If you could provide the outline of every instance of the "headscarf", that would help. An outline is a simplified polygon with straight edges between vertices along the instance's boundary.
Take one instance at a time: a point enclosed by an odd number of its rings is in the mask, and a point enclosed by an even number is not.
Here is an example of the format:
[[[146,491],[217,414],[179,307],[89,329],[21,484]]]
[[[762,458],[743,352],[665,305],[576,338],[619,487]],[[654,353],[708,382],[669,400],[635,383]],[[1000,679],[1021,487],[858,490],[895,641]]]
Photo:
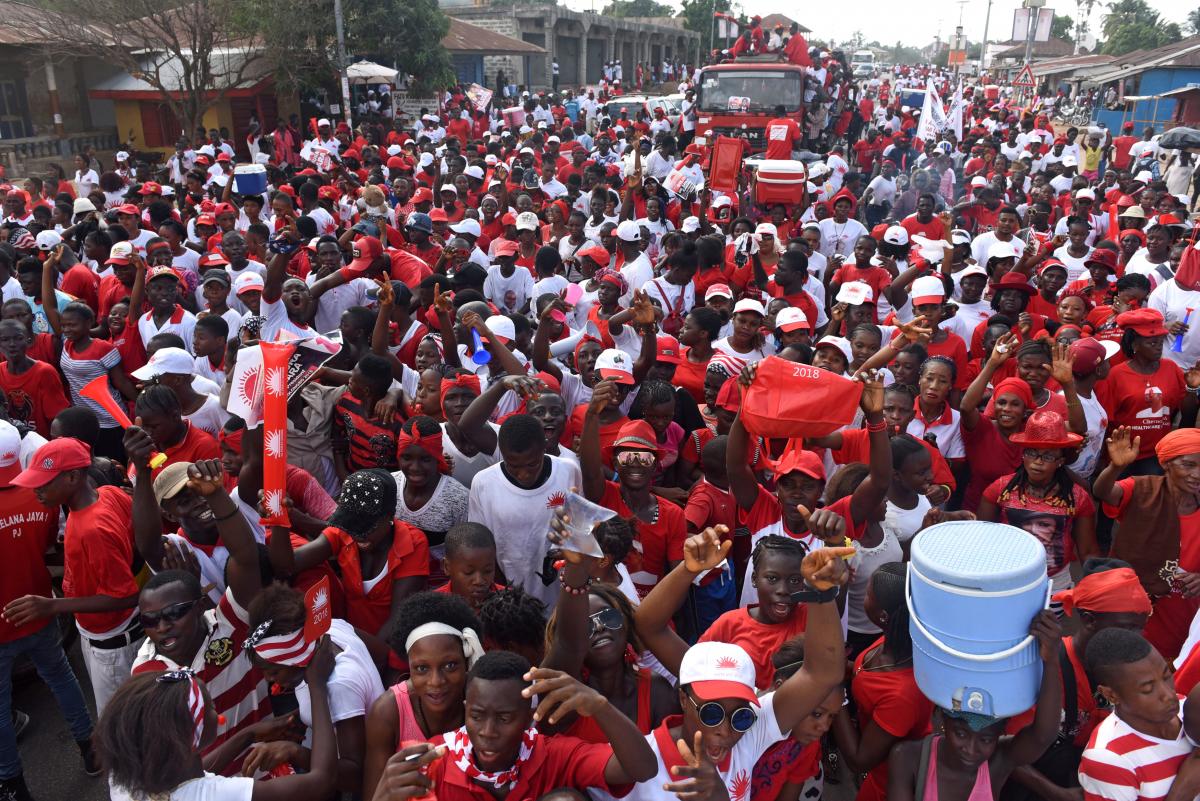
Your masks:
[[[427,435],[421,435],[414,424],[411,428],[411,432],[400,431],[397,437],[397,454],[401,453],[410,446],[417,446],[430,455],[437,463],[439,471],[444,474],[449,474],[451,470],[444,457],[443,444],[443,435],[440,427],[436,429]]]
[[[219,435],[219,443],[227,446],[240,456],[243,452],[243,439],[246,429],[242,428],[235,431],[220,430]]]
[[[439,394],[439,398],[443,414],[445,413],[444,404],[445,398],[450,390],[460,387],[464,387],[470,390],[477,396],[481,393],[481,383],[478,376],[469,374],[459,374],[451,378],[443,378],[440,385]]]
[[[299,667],[307,666],[311,660],[317,642],[307,642],[303,627],[297,630],[278,635],[266,636],[274,621],[269,619],[258,626],[244,641],[243,648],[254,652],[258,657],[272,664]]]
[[[578,370],[579,358],[579,354],[583,347],[589,343],[597,343],[603,350],[603,340],[590,334],[584,334],[579,340],[576,345],[573,353],[576,370]]]
[[[1150,599],[1133,568],[1117,568],[1091,574],[1083,578],[1072,588],[1053,594],[1053,600],[1062,603],[1064,611],[1070,615],[1075,608],[1097,613],[1136,613],[1149,614],[1152,608]]]
[[[849,216],[853,218],[857,204],[857,199],[852,192],[845,188],[843,188],[827,201],[827,209],[832,217],[835,205],[840,200],[844,198],[849,200],[850,204]]]
[[[405,650],[406,654],[416,642],[428,636],[441,635],[449,635],[461,641],[468,669],[485,653],[478,635],[470,626],[460,630],[441,622],[434,621],[423,624],[415,628],[408,636],[405,643]]]
[[[628,293],[628,283],[624,276],[618,271],[605,267],[596,271],[593,278],[599,283],[607,281],[616,285],[620,290],[619,294],[623,296]]]
[[[1119,232],[1119,240],[1122,240],[1126,237],[1131,235],[1137,238],[1143,247],[1145,247],[1147,239],[1145,234],[1143,231],[1136,229],[1124,229]]]
[[[1017,377],[1011,377],[1005,379],[994,386],[993,392],[985,410],[985,415],[990,418],[995,418],[994,410],[995,400],[1003,394],[1012,394],[1016,396],[1024,403],[1027,410],[1033,409],[1035,404],[1031,390],[1027,382]]]
[[[1160,463],[1164,464],[1178,457],[1195,453],[1200,453],[1200,430],[1192,428],[1175,429],[1164,436],[1156,445],[1155,452]]]
[[[180,682],[188,682],[188,696],[187,700],[188,714],[193,723],[194,729],[192,744],[194,749],[199,750],[203,735],[204,721],[206,709],[201,688],[194,672],[189,668],[164,672],[156,677],[156,682],[162,684],[174,684]]]

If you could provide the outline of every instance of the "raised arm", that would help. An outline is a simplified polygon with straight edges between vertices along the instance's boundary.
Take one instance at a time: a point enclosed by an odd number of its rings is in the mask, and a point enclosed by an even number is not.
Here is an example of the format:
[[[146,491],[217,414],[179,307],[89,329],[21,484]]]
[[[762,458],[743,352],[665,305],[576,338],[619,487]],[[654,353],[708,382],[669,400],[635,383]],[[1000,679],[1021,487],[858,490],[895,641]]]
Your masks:
[[[585,415],[578,453],[583,482],[583,494],[588,500],[598,503],[605,492],[606,474],[602,459],[601,447],[599,437],[600,425],[599,416],[604,409],[617,403],[617,389],[611,381],[601,381],[596,384]]]
[[[290,254],[275,253],[268,262],[261,299],[266,302],[274,302],[280,300],[282,293],[282,287],[287,277],[287,267],[291,258]],[[295,217],[289,214],[283,218],[287,226],[280,231],[280,235],[287,239],[290,243],[298,245],[302,241],[296,226]]]
[[[486,424],[500,401],[507,392],[514,391],[526,398],[531,397],[537,393],[538,383],[536,379],[520,375],[507,375],[500,380],[494,383],[472,401],[462,415],[458,425],[459,432],[484,453],[494,453],[497,441],[496,430]]]
[[[57,336],[61,336],[61,327],[56,294],[56,277],[59,263],[66,246],[60,243],[42,265],[41,282],[41,290],[42,306],[52,332]]]
[[[1130,428],[1122,426],[1114,430],[1107,440],[1107,450],[1109,457],[1109,462],[1095,479],[1092,490],[1095,498],[1102,503],[1115,507],[1120,506],[1124,499],[1124,491],[1117,481],[1123,471],[1136,460],[1140,449],[1140,436],[1134,437]]]
[[[1070,431],[1087,437],[1087,423],[1083,408],[1076,391],[1072,361],[1066,343],[1059,343],[1053,346],[1052,376],[1061,386],[1065,397],[1068,411],[1068,426]]]
[[[867,520],[872,513],[885,499],[890,486],[892,469],[890,443],[886,425],[882,417],[883,397],[883,384],[876,374],[863,378],[864,388],[860,404],[866,416],[869,447],[869,474],[853,491],[850,504],[851,518],[857,523]]]
[[[747,511],[753,507],[758,497],[759,485],[749,463],[751,436],[743,424],[739,413],[733,422],[728,437],[726,453],[726,471],[730,490],[739,508]],[[749,388],[756,374],[756,365],[749,364],[738,378],[742,387]]]
[[[162,571],[164,551],[161,510],[153,492],[152,472],[149,461],[155,449],[153,441],[140,425],[142,419],[138,418],[133,426],[126,429],[123,438],[123,445],[130,463],[134,467],[135,477],[133,496],[133,522],[136,549],[153,572]]]
[[[962,398],[960,406],[961,424],[966,430],[974,430],[981,422],[981,414],[978,408],[982,401],[984,393],[990,384],[992,376],[1011,355],[1017,344],[1017,337],[1012,331],[1001,336],[995,344],[991,355],[984,364],[979,374],[967,389]]]
[[[257,546],[253,535],[239,508],[224,488],[224,471],[220,460],[213,459],[196,462],[188,468],[188,487],[197,494],[204,497],[215,519],[221,544],[225,546],[229,553],[226,569],[228,587],[238,605],[246,609],[262,589],[262,584]]]
[[[1054,742],[1059,732],[1063,705],[1063,691],[1058,666],[1062,635],[1061,628],[1053,612],[1044,609],[1034,618],[1029,632],[1038,640],[1043,670],[1033,721],[1010,740],[1002,741],[1003,754],[1009,767],[1014,767],[1029,764],[1040,758]]]

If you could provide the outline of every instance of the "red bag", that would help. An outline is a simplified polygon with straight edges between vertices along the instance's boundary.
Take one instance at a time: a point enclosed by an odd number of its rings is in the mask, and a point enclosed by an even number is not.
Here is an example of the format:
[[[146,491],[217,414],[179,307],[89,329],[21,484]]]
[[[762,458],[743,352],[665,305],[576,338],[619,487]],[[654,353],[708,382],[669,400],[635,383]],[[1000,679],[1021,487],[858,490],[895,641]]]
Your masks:
[[[743,390],[740,413],[743,424],[751,434],[769,438],[792,438],[825,436],[852,422],[856,414],[863,389],[863,384],[821,369],[772,356],[758,363],[756,377],[749,390]]]

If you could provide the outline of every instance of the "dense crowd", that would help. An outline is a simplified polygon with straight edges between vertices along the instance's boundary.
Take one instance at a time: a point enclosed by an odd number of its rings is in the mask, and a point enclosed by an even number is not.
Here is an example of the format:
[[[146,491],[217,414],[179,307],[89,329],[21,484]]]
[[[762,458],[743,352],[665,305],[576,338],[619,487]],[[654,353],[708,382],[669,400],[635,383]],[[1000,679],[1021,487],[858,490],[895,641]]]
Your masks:
[[[0,235],[0,521],[0,799],[40,797],[21,772],[13,662],[26,656],[55,695],[88,775],[105,776],[114,800],[354,799],[816,799],[834,783],[855,781],[858,799],[1189,799],[1200,793],[1200,708],[1182,698],[1200,681],[1200,437],[1198,433],[1200,268],[1187,188],[1172,171],[1187,155],[1160,152],[1154,132],[1067,129],[1010,97],[967,90],[963,129],[917,138],[919,109],[901,105],[900,89],[947,79],[915,67],[856,84],[841,58],[752,23],[731,55],[762,49],[808,68],[808,117],[799,123],[781,107],[765,129],[767,160],[806,159],[806,185],[796,203],[762,203],[749,165],[725,192],[713,184],[686,65],[682,114],[606,113],[619,79],[566,95],[518,93],[481,108],[458,89],[418,118],[350,128],[324,119],[245,132],[246,149],[214,130],[182,141],[160,175],[118,152],[112,165],[81,153],[73,181],[61,169],[5,187]],[[1043,669],[1033,709],[1006,719],[934,705],[915,681],[905,565],[920,531],[963,519],[1009,524],[1044,547],[1049,607],[1026,622]],[[322,350],[308,369],[251,371],[280,342]],[[96,706],[94,718],[64,650],[63,635],[77,639]],[[62,561],[61,588],[46,566]]]

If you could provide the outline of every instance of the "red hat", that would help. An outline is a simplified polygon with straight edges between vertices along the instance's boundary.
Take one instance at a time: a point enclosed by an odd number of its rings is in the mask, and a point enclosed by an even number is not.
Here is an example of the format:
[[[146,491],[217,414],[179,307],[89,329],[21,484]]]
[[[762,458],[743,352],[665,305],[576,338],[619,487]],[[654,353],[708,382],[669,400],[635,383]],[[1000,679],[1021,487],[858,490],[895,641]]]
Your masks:
[[[212,163],[211,157],[206,154],[202,153],[195,156],[195,163],[199,165],[204,166],[208,165]]]
[[[53,440],[42,446],[33,454],[28,467],[10,481],[13,486],[35,489],[44,486],[66,471],[91,467],[92,460],[91,452],[88,446],[80,440],[68,437]]]
[[[176,281],[180,281],[180,276],[176,270],[168,266],[158,266],[150,269],[147,273],[146,282],[162,277],[169,277]]]
[[[771,469],[777,479],[792,472],[799,472],[812,478],[823,481],[826,477],[824,466],[820,458],[814,453],[796,445],[790,444],[780,458],[771,464]]]
[[[431,222],[448,222],[448,216],[446,212],[443,208],[437,207],[430,210],[429,215]]]
[[[402,170],[411,169],[411,164],[399,156],[390,156],[386,163],[386,167],[390,170]]]
[[[590,258],[599,265],[606,266],[611,262],[611,255],[604,247],[597,245],[592,245],[579,251],[575,254],[580,258]]]
[[[411,201],[414,205],[425,202],[433,202],[433,195],[430,189],[426,187],[419,187],[413,194]]]
[[[352,158],[356,159],[361,160],[361,153],[356,149],[352,148],[345,151],[342,155],[342,159]]]
[[[229,265],[230,263],[227,258],[223,256],[220,252],[210,252],[200,257],[198,264],[201,267],[208,267]]]
[[[347,268],[350,272],[361,272],[367,270],[382,253],[382,244],[378,238],[368,236],[357,239],[353,244],[353,259]]]
[[[143,184],[139,191],[139,195],[151,195],[153,194],[162,195],[162,188],[160,184],[156,182],[148,181]]]
[[[1133,331],[1139,336],[1145,337],[1164,336],[1169,333],[1164,325],[1164,316],[1157,310],[1149,307],[1125,312],[1117,316],[1116,321],[1118,326],[1124,329]]]
[[[1029,417],[1023,430],[1010,436],[1010,442],[1033,448],[1068,448],[1076,446],[1084,440],[1082,436],[1068,431],[1065,419],[1058,412],[1050,410],[1038,410]]]
[[[512,240],[502,239],[497,240],[493,248],[494,255],[498,257],[506,257],[516,255],[518,248],[518,243]]]
[[[651,425],[644,420],[630,420],[623,424],[619,430],[618,435],[611,446],[614,451],[619,449],[649,451],[655,453],[657,457],[663,452],[657,441],[657,437]]]
[[[232,204],[227,202],[223,202],[216,205],[213,210],[214,217],[229,213],[236,214],[238,213],[238,209]]]
[[[338,200],[340,197],[340,193],[336,186],[329,185],[325,185],[318,188],[318,197],[321,199]]]
[[[127,203],[118,206],[116,210],[119,216],[123,214],[128,215],[139,216],[140,218],[141,213],[137,206],[132,204]]]
[[[674,364],[681,364],[683,360],[680,354],[680,348],[678,340],[672,336],[663,334],[657,337],[657,353],[656,360],[660,362]]]
[[[320,175],[314,168],[309,167],[302,170],[295,174],[298,176],[302,176],[307,177]]]
[[[200,214],[196,219],[196,225],[204,225],[215,226],[215,219],[213,215],[208,213]]]
[[[1085,267],[1096,264],[1108,269],[1111,273],[1116,274],[1118,270],[1117,257],[1114,252],[1106,248],[1097,248],[1091,252],[1084,261]]]
[[[995,293],[1007,289],[1014,289],[1030,296],[1035,295],[1035,290],[1029,285],[1028,280],[1025,275],[1014,271],[1011,271],[1004,274],[998,282],[992,280],[989,284]]]
[[[1044,273],[1047,269],[1056,267],[1062,269],[1064,273],[1068,272],[1067,266],[1060,260],[1056,258],[1050,257],[1038,268],[1038,275]]]
[[[739,410],[741,405],[741,396],[737,379],[736,377],[729,377],[722,385],[718,393],[716,403],[717,408],[720,408],[735,412]]]
[[[1123,123],[1122,128],[1124,130],[1133,130],[1135,124],[1131,121],[1127,121]]]
[[[294,198],[296,194],[295,190],[290,184],[286,183],[281,183],[277,190],[293,198]]]
[[[229,162],[232,160],[228,153],[223,151],[217,155],[216,160],[218,162]]]
[[[1069,347],[1069,355],[1072,360],[1072,369],[1075,374],[1082,376],[1088,376],[1095,372],[1099,365],[1119,352],[1120,346],[1114,341],[1101,341],[1091,337],[1083,337],[1072,342]]]

